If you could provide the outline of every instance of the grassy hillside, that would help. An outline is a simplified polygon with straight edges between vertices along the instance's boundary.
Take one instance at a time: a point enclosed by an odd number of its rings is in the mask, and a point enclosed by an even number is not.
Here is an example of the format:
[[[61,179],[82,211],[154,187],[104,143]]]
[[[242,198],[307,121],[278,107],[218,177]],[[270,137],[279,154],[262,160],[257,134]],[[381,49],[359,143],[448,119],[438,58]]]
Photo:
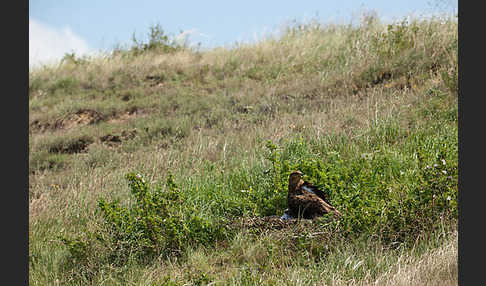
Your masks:
[[[156,26],[149,41],[105,56],[84,59],[68,54],[61,65],[37,68],[29,72],[29,279],[31,285],[155,285],[204,285],[214,282],[218,285],[281,285],[428,284],[449,285],[457,283],[457,52],[458,46],[457,19],[418,19],[387,25],[369,17],[359,25],[291,25],[281,38],[201,52],[170,42]],[[286,207],[288,175],[294,169],[303,170],[306,179],[325,189],[333,203],[344,215],[340,220],[325,216],[315,221],[280,223],[267,218],[273,215],[281,215]]]

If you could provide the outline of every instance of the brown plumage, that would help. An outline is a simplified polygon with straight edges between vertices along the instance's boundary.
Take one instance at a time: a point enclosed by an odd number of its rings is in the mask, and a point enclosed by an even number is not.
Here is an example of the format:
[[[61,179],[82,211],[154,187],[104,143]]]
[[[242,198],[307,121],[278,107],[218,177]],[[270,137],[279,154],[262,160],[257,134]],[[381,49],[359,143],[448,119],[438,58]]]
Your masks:
[[[302,173],[299,171],[294,171],[289,176],[288,194],[287,203],[288,201],[289,214],[293,217],[301,217],[307,219],[311,219],[332,212],[334,215],[341,216],[341,214],[336,208],[332,206],[326,194],[317,187],[308,182],[302,181]]]

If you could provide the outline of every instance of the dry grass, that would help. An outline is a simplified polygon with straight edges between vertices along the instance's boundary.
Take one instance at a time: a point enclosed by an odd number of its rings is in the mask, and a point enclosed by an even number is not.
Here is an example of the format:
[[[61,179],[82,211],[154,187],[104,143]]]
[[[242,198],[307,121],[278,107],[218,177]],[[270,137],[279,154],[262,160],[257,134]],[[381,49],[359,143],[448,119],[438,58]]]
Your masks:
[[[368,259],[363,255],[358,255],[354,252],[343,250],[344,261],[335,260],[319,261],[315,263],[305,263],[302,257],[292,259],[286,254],[284,249],[279,249],[277,253],[270,254],[268,246],[276,237],[272,235],[255,240],[249,240],[243,236],[238,236],[226,250],[215,253],[204,249],[188,250],[186,261],[177,259],[160,261],[149,268],[144,270],[138,285],[148,285],[168,280],[188,283],[207,278],[215,285],[352,285],[458,285],[457,248],[457,230],[446,237],[437,248],[429,246],[425,251],[414,250],[390,252],[371,249],[360,249],[368,254]],[[136,276],[141,275],[135,270],[131,275]],[[360,278],[352,278],[358,271]],[[373,263],[369,264],[370,259]]]
[[[30,283],[35,284],[54,284],[56,280],[69,284],[126,284],[149,285],[166,283],[166,279],[183,283],[212,280],[224,285],[314,285],[324,274],[335,285],[366,284],[412,285],[432,284],[449,285],[457,281],[457,235],[440,247],[417,258],[408,251],[395,260],[396,255],[375,250],[366,274],[353,274],[363,257],[354,255],[358,248],[336,255],[338,261],[333,268],[273,245],[280,254],[268,261],[268,249],[275,237],[271,236],[252,240],[243,235],[214,251],[196,247],[183,258],[157,261],[147,266],[133,264],[121,270],[109,265],[87,282],[62,268],[68,253],[58,241],[58,236],[96,230],[100,221],[97,205],[98,198],[127,200],[130,196],[123,175],[134,170],[144,174],[149,183],[157,184],[164,181],[168,170],[188,184],[204,184],[214,176],[206,171],[208,163],[218,167],[213,172],[231,173],[235,170],[267,165],[263,148],[265,141],[281,142],[298,136],[307,141],[318,141],[341,133],[351,140],[365,137],[369,145],[373,140],[366,131],[384,122],[396,121],[405,133],[428,126],[457,109],[457,93],[453,84],[444,82],[444,74],[452,76],[457,72],[457,20],[417,20],[410,24],[418,27],[417,33],[406,29],[403,42],[392,37],[386,26],[375,21],[358,28],[348,26],[294,27],[281,39],[268,39],[252,45],[244,45],[231,49],[216,49],[202,53],[188,50],[167,54],[149,52],[134,56],[129,53],[96,57],[84,63],[39,68],[29,72],[29,140],[30,162],[29,185],[29,229]],[[80,138],[90,138],[89,145],[71,153],[58,151],[76,145]],[[105,140],[117,135],[121,142]],[[458,125],[456,116],[449,124]],[[135,130],[134,136],[124,135]]]
[[[375,285],[458,285],[458,233],[452,234],[451,238],[438,248],[426,253],[418,258],[405,256],[400,258],[394,267],[391,268],[389,272],[385,273],[377,279],[374,283],[369,283]]]

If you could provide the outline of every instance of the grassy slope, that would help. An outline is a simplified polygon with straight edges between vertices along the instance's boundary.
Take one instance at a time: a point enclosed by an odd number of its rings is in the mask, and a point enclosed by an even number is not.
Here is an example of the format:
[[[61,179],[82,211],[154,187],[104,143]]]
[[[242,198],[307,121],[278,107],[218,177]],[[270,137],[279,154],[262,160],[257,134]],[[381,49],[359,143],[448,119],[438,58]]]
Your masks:
[[[437,156],[447,159],[447,172],[457,166],[457,19],[444,20],[418,20],[408,25],[386,26],[372,20],[358,28],[347,26],[316,26],[294,27],[280,40],[269,39],[253,45],[244,45],[231,50],[217,49],[201,53],[183,50],[168,55],[150,51],[136,55],[124,51],[114,56],[69,62],[59,67],[47,67],[31,71],[29,75],[30,220],[29,231],[30,283],[34,284],[73,283],[111,284],[122,283],[148,284],[221,281],[230,284],[311,284],[319,281],[338,284],[366,284],[378,279],[382,281],[403,281],[404,276],[419,280],[439,279],[447,283],[457,278],[457,266],[452,263],[457,255],[457,244],[454,235],[456,213],[445,213],[443,222],[432,216],[435,229],[417,228],[410,239],[416,242],[395,248],[358,237],[333,244],[330,252],[323,256],[319,241],[297,245],[283,233],[269,231],[257,236],[244,230],[215,248],[196,244],[184,249],[182,255],[144,264],[133,261],[117,267],[91,253],[79,267],[69,267],[70,253],[58,237],[74,237],[98,230],[102,221],[97,204],[98,198],[131,200],[124,175],[129,172],[141,172],[149,183],[156,185],[166,180],[169,170],[185,193],[186,203],[202,215],[227,214],[242,217],[281,214],[283,194],[276,194],[270,206],[263,203],[268,188],[275,187],[265,142],[269,139],[276,144],[282,161],[294,166],[305,167],[303,162],[319,158],[337,168],[329,170],[338,175],[350,174],[345,165],[359,166],[361,157],[371,158],[369,167],[384,167],[382,183],[373,177],[370,186],[389,190],[396,198],[417,187],[417,172],[421,172],[416,154],[423,154],[425,164],[434,164]],[[358,211],[376,211],[363,205],[353,208],[346,193],[353,185],[335,186],[331,197],[353,218],[359,218]],[[431,277],[414,276],[427,260],[438,260]],[[452,245],[452,252],[432,250],[441,245]],[[383,231],[363,228],[359,230],[378,236]],[[251,200],[241,190],[254,190]],[[457,184],[451,191],[456,204]],[[338,153],[343,165],[331,158]],[[344,221],[354,228],[356,222],[350,219]],[[457,182],[457,169],[451,180]],[[370,214],[370,226],[376,215]],[[284,171],[280,182],[286,182]],[[403,263],[405,268],[396,270]]]

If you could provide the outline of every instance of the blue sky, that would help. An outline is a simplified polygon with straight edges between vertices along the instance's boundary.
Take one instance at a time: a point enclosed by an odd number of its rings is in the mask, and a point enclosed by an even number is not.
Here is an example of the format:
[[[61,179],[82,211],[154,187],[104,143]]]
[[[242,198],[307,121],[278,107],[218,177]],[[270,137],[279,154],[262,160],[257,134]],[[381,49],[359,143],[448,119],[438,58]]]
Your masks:
[[[130,45],[133,33],[139,39],[143,39],[149,31],[149,27],[160,24],[166,33],[174,36],[185,30],[189,35],[189,41],[194,44],[201,43],[202,48],[209,48],[217,46],[229,46],[237,42],[250,42],[276,31],[286,23],[295,20],[302,22],[315,19],[321,22],[349,23],[352,19],[357,23],[359,14],[364,11],[374,10],[380,18],[389,21],[411,15],[428,15],[442,11],[457,10],[457,0],[401,0],[393,1],[379,0],[357,1],[344,0],[336,1],[256,1],[252,0],[242,1],[158,1],[145,0],[133,1],[117,0],[86,1],[48,0],[29,0],[29,57],[30,65],[40,62],[46,62],[61,58],[67,52],[75,52],[81,54],[110,50],[117,45]]]

